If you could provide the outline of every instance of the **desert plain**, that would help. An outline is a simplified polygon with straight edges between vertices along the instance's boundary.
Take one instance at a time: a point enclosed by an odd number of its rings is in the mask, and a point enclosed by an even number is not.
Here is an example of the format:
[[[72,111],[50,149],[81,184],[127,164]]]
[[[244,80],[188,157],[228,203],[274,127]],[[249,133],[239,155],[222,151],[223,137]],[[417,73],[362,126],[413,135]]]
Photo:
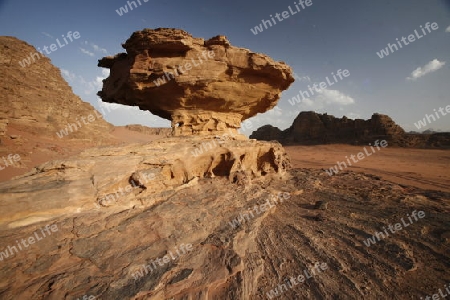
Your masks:
[[[409,185],[424,189],[443,191],[450,192],[450,154],[448,150],[434,149],[414,149],[388,146],[380,151],[355,163],[344,170],[370,174],[379,176],[385,180],[391,181],[401,185]],[[291,159],[291,162],[294,168],[329,169],[339,162],[346,161],[345,157],[363,151],[363,146],[356,146],[340,144],[333,144],[329,145],[299,146],[284,146]]]

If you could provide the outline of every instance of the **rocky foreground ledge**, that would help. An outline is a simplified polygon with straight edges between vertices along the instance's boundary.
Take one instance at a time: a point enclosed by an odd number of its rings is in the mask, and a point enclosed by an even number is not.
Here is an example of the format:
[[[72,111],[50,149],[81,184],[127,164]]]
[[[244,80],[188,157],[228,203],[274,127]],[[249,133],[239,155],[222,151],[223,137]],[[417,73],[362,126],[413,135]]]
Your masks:
[[[56,215],[68,213],[89,211],[101,207],[111,207],[131,208],[135,205],[142,204],[145,198],[160,193],[167,195],[187,186],[195,185],[199,179],[221,176],[234,183],[248,183],[253,179],[270,174],[284,175],[290,166],[289,159],[280,144],[250,140],[240,135],[222,135],[218,136],[182,138],[173,137],[146,144],[137,144],[119,147],[114,146],[90,149],[70,159],[51,161],[36,168],[31,172],[2,185],[2,205],[8,207],[9,214],[2,216],[0,228],[13,228],[31,224],[40,221],[52,219]],[[35,207],[32,211],[23,211],[18,203],[31,201]]]
[[[171,138],[141,145],[95,148],[70,159],[45,163],[29,174],[0,184],[0,203],[3,213],[0,222],[0,299],[78,299],[93,297],[98,299],[307,299],[410,299],[435,293],[450,282],[449,268],[450,222],[449,194],[420,190],[383,181],[374,176],[345,172],[331,177],[321,170],[288,170],[288,160],[279,144],[222,137]],[[401,223],[401,218],[409,225],[394,234],[376,239],[374,234],[390,224]],[[413,218],[412,211],[420,212],[418,221]]]

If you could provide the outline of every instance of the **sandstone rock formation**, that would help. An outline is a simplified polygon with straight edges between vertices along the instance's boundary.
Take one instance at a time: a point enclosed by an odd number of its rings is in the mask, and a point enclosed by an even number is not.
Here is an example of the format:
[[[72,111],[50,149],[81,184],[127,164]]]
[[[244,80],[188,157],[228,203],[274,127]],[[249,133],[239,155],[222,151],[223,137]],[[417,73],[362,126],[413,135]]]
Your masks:
[[[16,154],[21,156],[20,162],[0,171],[0,181],[25,172],[34,166],[50,159],[72,154],[82,148],[117,143],[116,139],[110,134],[114,127],[103,119],[100,113],[95,110],[90,104],[84,102],[72,92],[71,88],[62,77],[59,69],[52,65],[49,59],[40,55],[34,47],[14,37],[0,36],[0,157]],[[57,134],[64,130],[67,134],[63,133],[60,139]],[[68,123],[73,124],[68,129]],[[22,61],[27,60],[29,64]],[[85,118],[85,125],[82,118]]]
[[[81,299],[85,295],[107,300],[180,299],[268,299],[268,293],[293,277],[309,273],[310,277],[285,289],[276,299],[410,299],[434,293],[450,281],[448,272],[450,233],[450,221],[448,211],[449,194],[420,190],[387,182],[368,175],[344,172],[331,177],[321,170],[293,170],[283,175],[283,156],[279,157],[279,145],[264,142],[225,140],[215,148],[193,158],[190,149],[211,139],[197,137],[180,144],[178,138],[141,145],[92,149],[70,159],[46,163],[31,173],[12,181],[0,183],[0,252],[4,252],[24,239],[38,235],[41,239],[2,258],[0,262],[0,299]],[[389,223],[399,222],[414,210],[423,210],[427,216],[404,229],[368,247],[363,242]],[[262,173],[263,163],[268,162],[267,175],[245,183],[245,176],[228,179],[224,176],[208,177],[213,175],[225,175],[234,168],[249,173]],[[327,269],[312,276],[310,271],[316,262],[326,263]],[[43,239],[46,226],[56,229]],[[317,200],[328,205],[316,210]],[[192,245],[189,251],[179,250],[187,245]]]
[[[77,124],[77,118],[81,123],[81,116],[86,117],[90,114],[94,114],[95,109],[88,103],[82,101],[78,96],[74,95],[72,89],[62,77],[59,69],[52,65],[49,58],[41,56],[34,47],[14,37],[0,36],[0,89],[3,93],[0,93],[0,135],[4,135],[9,126],[30,133],[37,134],[41,136],[57,137],[56,133],[62,129],[69,123]],[[97,142],[108,139],[108,133],[113,130],[113,126],[101,118],[88,124],[90,126],[83,126],[66,136],[67,139],[80,139]],[[31,63],[22,66],[18,63],[28,58]],[[34,60],[29,57],[35,53]]]
[[[182,119],[184,123],[174,129],[176,135],[192,135],[159,139],[149,143],[91,148],[78,155],[45,163],[26,174],[0,185],[0,299],[109,299],[114,300],[181,299],[265,299],[282,294],[278,299],[384,299],[388,298],[405,299],[433,293],[450,280],[447,270],[449,260],[450,224],[448,209],[449,194],[422,190],[381,180],[374,176],[344,172],[331,176],[320,170],[290,170],[290,160],[280,143],[251,140],[234,133],[243,118],[275,104],[281,86],[291,81],[289,68],[247,51],[248,65],[241,67],[230,63],[230,72],[216,73],[219,79],[210,82],[206,77],[190,78],[191,84],[170,82],[182,98],[147,98],[146,90],[160,96],[171,91],[150,87],[143,71],[149,59],[165,57],[169,60],[195,54],[201,45],[218,53],[223,50],[229,61],[240,61],[239,51],[233,48],[223,36],[202,43],[180,31],[174,31],[172,40],[166,30],[138,32],[128,54],[102,60],[104,64],[112,63],[111,81],[117,80],[117,90],[107,92],[115,100],[135,102],[177,122]],[[413,211],[424,210],[427,218],[388,238],[366,247],[367,239],[388,222],[395,222]],[[239,96],[239,87],[251,98],[223,96],[220,106],[207,86]],[[250,82],[266,93],[247,92],[244,87]],[[10,141],[23,139],[9,129],[9,116],[6,123]],[[305,274],[303,283],[293,283],[292,278]],[[396,132],[395,127],[380,127],[380,132]],[[45,89],[36,86],[36,92],[29,92],[30,97]],[[131,69],[130,80],[120,77]],[[152,36],[148,43],[138,35]],[[105,82],[105,87],[114,88],[114,82]],[[271,86],[271,75],[279,87]],[[311,271],[320,263],[322,271]],[[146,132],[145,128],[133,126],[135,130]],[[284,284],[286,290],[273,292]],[[191,92],[198,97],[186,98]],[[28,126],[34,121],[21,121]],[[210,99],[212,104],[199,102]]]
[[[260,140],[271,141],[275,140],[280,141],[284,141],[282,137],[283,137],[283,131],[278,128],[268,124],[263,126],[252,132],[252,133],[249,138]]]
[[[224,132],[230,130],[237,130],[243,120],[273,108],[279,99],[279,94],[294,81],[291,69],[284,62],[276,62],[267,56],[232,46],[224,36],[217,36],[205,41],[200,38],[195,38],[183,30],[160,28],[155,30],[147,29],[133,33],[123,46],[127,52],[99,60],[99,67],[110,68],[110,75],[104,82],[103,89],[97,94],[106,102],[135,106],[171,121],[174,135],[199,135]]]
[[[357,119],[353,120],[345,117],[339,118],[326,114],[320,114],[310,111],[300,113],[289,128],[283,131],[270,125],[266,125],[259,128],[250,135],[250,138],[261,140],[276,140],[286,145],[293,144],[300,144],[304,145],[321,144],[341,143],[352,144],[366,144],[378,139],[382,139],[387,140],[390,146],[415,147],[433,147],[450,148],[450,134],[416,135],[408,134],[388,116],[376,113],[369,120]]]

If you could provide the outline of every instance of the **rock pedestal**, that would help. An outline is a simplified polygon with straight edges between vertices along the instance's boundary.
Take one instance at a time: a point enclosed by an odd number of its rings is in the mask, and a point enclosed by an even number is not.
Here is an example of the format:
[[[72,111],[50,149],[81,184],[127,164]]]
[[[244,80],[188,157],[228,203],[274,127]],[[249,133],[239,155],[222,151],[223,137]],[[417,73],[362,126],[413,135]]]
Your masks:
[[[255,53],[247,49],[231,46],[226,37],[217,36],[205,41],[200,38],[195,38],[183,30],[162,28],[154,30],[147,29],[133,33],[123,46],[127,53],[122,53],[99,60],[98,66],[110,69],[110,76],[104,81],[103,89],[97,94],[106,102],[135,106],[171,121],[174,135],[202,135],[220,133],[230,129],[235,131],[239,128],[242,121],[260,113],[266,112],[275,106],[283,90],[287,89],[294,80],[291,68],[282,62],[276,62],[266,55]]]

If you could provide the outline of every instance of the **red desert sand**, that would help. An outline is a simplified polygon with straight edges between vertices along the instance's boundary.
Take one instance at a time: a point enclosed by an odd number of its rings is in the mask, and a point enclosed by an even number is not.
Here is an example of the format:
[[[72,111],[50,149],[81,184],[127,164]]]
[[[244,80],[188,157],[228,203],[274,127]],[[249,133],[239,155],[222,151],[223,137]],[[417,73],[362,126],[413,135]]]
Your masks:
[[[395,148],[389,146],[353,164],[346,169],[338,172],[344,172],[348,170],[367,173],[379,176],[383,179],[404,185],[411,185],[420,188],[450,192],[450,173],[449,169],[450,157],[450,152],[446,150],[415,149]],[[354,146],[338,144],[332,144],[330,145],[302,146],[286,146],[285,148],[291,159],[291,162],[294,168],[302,168],[329,169],[335,166],[338,162],[346,161],[345,157],[363,151],[363,146]]]

